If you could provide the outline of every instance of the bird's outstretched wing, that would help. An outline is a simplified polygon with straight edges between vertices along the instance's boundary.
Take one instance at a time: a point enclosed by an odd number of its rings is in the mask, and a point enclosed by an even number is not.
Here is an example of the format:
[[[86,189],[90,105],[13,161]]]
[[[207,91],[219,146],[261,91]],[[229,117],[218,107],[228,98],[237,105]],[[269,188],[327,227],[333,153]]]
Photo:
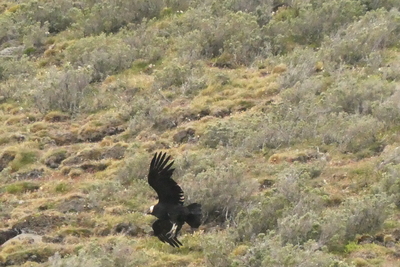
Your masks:
[[[159,219],[154,222],[152,226],[154,233],[154,235],[158,237],[162,242],[170,244],[171,246],[179,248],[183,244],[177,239],[177,235],[181,227],[178,226],[178,230],[172,235],[169,234],[174,226],[172,222],[168,220],[161,220]]]
[[[177,204],[184,204],[184,195],[183,191],[179,185],[171,178],[174,170],[172,167],[174,160],[169,163],[170,156],[166,157],[167,153],[155,153],[155,154],[151,162],[148,177],[148,182],[151,187],[157,192],[160,203]]]

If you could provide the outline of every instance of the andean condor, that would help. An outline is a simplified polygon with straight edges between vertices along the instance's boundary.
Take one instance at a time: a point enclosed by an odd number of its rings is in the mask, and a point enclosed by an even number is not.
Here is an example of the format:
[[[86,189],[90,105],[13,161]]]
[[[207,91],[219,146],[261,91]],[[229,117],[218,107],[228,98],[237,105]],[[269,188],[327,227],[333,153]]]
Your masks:
[[[181,188],[171,177],[174,170],[172,167],[174,161],[169,162],[171,157],[165,153],[155,153],[155,154],[151,162],[148,177],[148,184],[157,192],[159,201],[156,205],[150,207],[149,213],[157,217],[159,219],[154,222],[152,226],[154,233],[162,242],[167,243],[174,247],[179,247],[183,244],[176,238],[179,232],[185,222],[194,228],[198,228],[201,223],[201,205],[196,202],[185,207],[184,205],[184,194]]]

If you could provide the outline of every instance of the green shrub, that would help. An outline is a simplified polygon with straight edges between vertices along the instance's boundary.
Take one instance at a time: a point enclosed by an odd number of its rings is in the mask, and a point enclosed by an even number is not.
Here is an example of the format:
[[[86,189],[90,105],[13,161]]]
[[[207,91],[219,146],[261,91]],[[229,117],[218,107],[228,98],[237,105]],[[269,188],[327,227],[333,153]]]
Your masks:
[[[27,192],[34,191],[38,190],[40,186],[36,183],[30,182],[19,182],[4,186],[3,189],[6,192],[10,194],[19,194]]]
[[[379,193],[384,193],[391,197],[394,204],[400,209],[400,178],[399,180],[400,167],[398,164],[399,159],[397,155],[397,150],[392,158],[383,163],[389,164],[384,169],[381,180],[374,190]]]
[[[134,59],[132,49],[131,47],[120,39],[114,36],[107,36],[104,34],[92,37],[82,38],[77,41],[66,49],[65,56],[65,60],[75,67],[88,68],[92,69],[92,77],[91,81],[99,81],[103,80],[108,76],[130,67]]]
[[[171,91],[176,91],[180,95],[193,95],[206,87],[206,84],[204,76],[204,69],[203,65],[194,63],[182,65],[177,62],[172,62],[161,70],[156,70],[154,75],[155,79],[153,86],[156,90],[164,90],[168,89]]]
[[[247,206],[243,207],[235,219],[236,229],[237,234],[240,241],[245,241],[254,240],[259,234],[268,232],[276,229],[278,225],[278,221],[281,217],[284,210],[288,204],[284,197],[277,194],[270,197],[260,197],[259,202],[255,202]]]
[[[29,55],[34,53],[37,49],[41,49],[43,51],[43,47],[46,41],[48,33],[48,28],[49,26],[47,22],[42,24],[42,26],[39,22],[35,23],[35,24],[27,26],[23,28],[24,32],[23,43],[26,49],[25,50],[25,54]],[[33,52],[27,52],[28,48],[29,49]]]
[[[342,25],[346,25],[355,20],[360,16],[365,13],[365,8],[359,1],[345,0],[335,0],[333,1],[318,1],[299,3],[296,8],[295,16],[289,16],[288,19],[283,20],[273,18],[265,28],[265,32],[272,46],[272,50],[274,54],[281,54],[292,50],[295,44],[310,45],[313,47],[318,47],[325,36],[329,36],[337,31]]]
[[[118,1],[112,2],[104,0],[100,1],[87,3],[83,11],[83,16],[80,16],[77,25],[83,32],[84,36],[88,36],[103,33],[115,33],[125,26],[131,23],[139,23],[145,19],[149,20],[160,16],[162,10],[165,6],[164,1],[154,0],[147,1],[143,0],[133,1]]]
[[[231,21],[231,25],[225,23],[225,27],[229,26],[229,29],[220,29],[228,32],[234,29],[236,30],[223,42],[223,52],[232,56],[234,64],[243,65],[249,65],[255,61],[258,57],[265,58],[269,53],[269,44],[265,42],[260,29],[254,16],[252,16],[238,12],[227,17],[227,21]]]
[[[70,184],[65,182],[62,182],[58,183],[55,187],[55,192],[60,193],[64,193],[70,191],[72,188]]]
[[[177,170],[176,177],[182,177],[180,183],[184,189],[189,202],[200,202],[202,205],[204,220],[208,222],[216,221],[221,222],[229,221],[233,220],[243,207],[250,203],[252,194],[257,191],[258,185],[255,180],[245,177],[245,166],[239,162],[227,159],[227,152],[223,150],[213,152],[213,157],[209,158],[205,156],[187,155],[183,164],[178,159],[176,165],[184,169]],[[227,160],[221,161],[217,155],[221,156]],[[207,166],[207,162],[215,162],[210,165]],[[229,194],[223,193],[228,191]]]
[[[316,70],[316,65],[319,60],[319,56],[316,52],[311,49],[307,48],[297,48],[291,53],[286,56],[285,59],[287,67],[287,71],[283,73],[280,79],[281,88],[285,89],[293,86],[297,83],[301,83],[310,77]]]
[[[378,139],[378,135],[383,128],[383,124],[379,121],[371,116],[349,115],[342,113],[336,115],[332,114],[327,118],[325,123],[319,130],[323,143],[328,144],[336,143],[341,151],[344,153],[348,152],[352,153],[356,153],[361,151],[367,149],[375,153],[380,151],[381,147],[381,143]]]
[[[41,25],[48,24],[48,29],[50,33],[57,33],[66,29],[73,22],[73,18],[71,15],[73,7],[73,3],[71,1],[61,0],[53,0],[44,2],[34,1],[26,1],[26,3],[22,4],[21,7],[14,15],[19,22],[25,24],[25,26],[34,24],[38,23]]]
[[[321,246],[327,246],[328,249],[332,251],[342,251],[347,243],[354,240],[357,234],[373,234],[382,228],[384,222],[388,215],[387,208],[390,201],[386,195],[380,194],[378,195],[369,195],[359,198],[350,198],[344,201],[338,209],[327,210],[323,215],[323,219],[321,223],[321,232],[318,243],[319,242]]]
[[[269,134],[264,131],[263,126],[269,125],[268,117],[266,115],[259,113],[253,114],[246,114],[243,116],[233,117],[226,120],[219,120],[213,123],[208,124],[204,133],[200,138],[200,144],[210,148],[216,148],[220,146],[224,147],[241,148],[240,152],[246,152],[260,149],[264,147],[265,143],[269,141],[262,138],[256,138],[259,134],[267,136]]]
[[[102,245],[92,243],[83,248],[77,249],[76,254],[64,256],[60,255],[58,252],[49,258],[49,266],[56,267],[65,267],[69,266],[74,267],[84,266],[103,267],[124,266],[129,267],[145,265],[155,259],[150,258],[143,250],[135,250],[130,242],[119,240],[112,241]]]
[[[39,84],[34,96],[35,104],[42,113],[46,113],[52,110],[59,110],[63,112],[67,112],[71,114],[79,112],[81,109],[83,100],[89,92],[88,86],[93,72],[92,68],[86,68],[88,67],[74,69],[72,66],[66,66],[64,70],[59,71],[55,68],[51,68],[47,73],[44,80],[39,82]]]
[[[148,168],[144,168],[144,166],[149,166],[150,162],[151,156],[146,153],[135,153],[129,157],[124,160],[124,167],[121,168],[116,177],[117,180],[121,182],[122,185],[127,186],[131,184],[137,180],[147,180]]]
[[[397,2],[396,0],[382,0],[378,1],[372,0],[361,0],[361,3],[366,6],[367,10],[373,10],[377,9],[384,8],[388,10],[398,7]]]
[[[278,221],[279,236],[280,236],[284,244],[293,244],[293,245],[306,243],[309,240],[316,240],[320,234],[319,215],[312,211],[310,211],[303,215],[290,215],[283,218]]]
[[[13,172],[17,171],[37,161],[37,152],[32,150],[20,150],[16,155],[14,160],[10,162],[9,166]]]
[[[213,232],[210,234],[206,234],[202,235],[201,242],[201,246],[204,250],[205,266],[215,267],[219,266],[223,267],[227,267],[232,266],[232,260],[231,255],[232,251],[235,247],[233,236],[231,233],[217,232]]]
[[[177,115],[169,112],[169,111],[166,107],[169,102],[165,98],[162,93],[157,93],[157,91],[152,91],[156,94],[151,96],[139,96],[131,103],[129,103],[129,107],[126,107],[125,112],[127,112],[131,118],[128,125],[128,129],[131,135],[135,136],[142,131],[153,129],[155,130],[162,131],[173,128],[177,126]]]
[[[351,24],[340,29],[334,37],[326,40],[322,45],[322,50],[325,55],[325,58],[333,62],[349,64],[356,64],[368,62],[372,52],[380,51],[384,48],[394,46],[398,41],[400,31],[398,21],[400,17],[400,12],[394,9],[389,12],[380,8],[379,10],[369,12],[364,15],[360,20],[356,21]]]
[[[272,234],[264,235],[260,235],[253,244],[243,256],[235,258],[234,262],[237,263],[233,266],[272,266],[276,267],[281,266],[293,267],[298,266],[313,266],[317,267],[324,266],[335,266],[342,267],[353,266],[346,263],[335,256],[317,249],[318,245],[314,242],[310,241],[302,245],[291,245],[291,244],[282,246],[280,239]]]
[[[0,80],[4,81],[11,78],[26,78],[35,73],[34,64],[27,56],[23,56],[19,57],[20,56],[9,59],[1,57],[0,58]]]
[[[28,92],[31,91],[34,85],[33,76],[36,71],[33,62],[29,60],[27,56],[23,56],[18,59],[5,59],[0,57],[0,81],[2,81],[0,88],[0,93],[3,101],[17,101],[24,102],[26,101],[31,102],[31,97]]]
[[[400,91],[396,90],[393,94],[385,99],[380,103],[379,104],[373,103],[375,104],[371,106],[372,115],[380,121],[385,123],[385,128],[388,129],[396,129],[397,125],[399,125],[400,114],[400,110],[398,106],[398,104],[400,100]]]
[[[250,65],[256,58],[268,55],[268,44],[264,40],[261,30],[257,23],[256,16],[247,13],[239,12],[235,13],[224,8],[217,9],[218,4],[210,6],[206,6],[196,9],[190,9],[180,16],[175,18],[166,30],[178,41],[174,45],[177,51],[177,56],[183,59],[184,62],[204,58],[216,58],[224,55],[229,58],[232,65],[225,65],[221,63],[219,67],[233,67],[236,65]]]
[[[148,66],[152,66],[159,61],[164,57],[169,47],[168,38],[162,34],[164,32],[160,29],[150,21],[150,22],[145,20],[141,24],[137,26],[132,29],[128,28],[121,31],[117,36],[120,36],[131,48],[134,58],[143,60]]]
[[[6,43],[4,44],[11,43],[11,42],[19,37],[19,29],[15,24],[15,22],[12,14],[7,16],[2,14],[0,17],[0,44]],[[2,44],[1,48],[5,48]]]
[[[329,107],[332,111],[337,112],[343,111],[350,114],[358,114],[367,115],[372,113],[373,107],[379,106],[382,101],[390,97],[395,90],[395,86],[377,76],[366,77],[363,75],[356,75],[351,72],[336,77],[335,81],[331,86],[324,94],[324,99],[325,101],[324,106]]]

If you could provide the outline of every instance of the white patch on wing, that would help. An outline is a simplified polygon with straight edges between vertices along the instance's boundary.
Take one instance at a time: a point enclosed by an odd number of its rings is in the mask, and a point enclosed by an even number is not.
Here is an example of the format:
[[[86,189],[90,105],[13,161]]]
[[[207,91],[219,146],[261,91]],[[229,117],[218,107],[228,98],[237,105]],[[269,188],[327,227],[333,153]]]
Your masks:
[[[173,223],[173,225],[170,231],[166,234],[169,238],[176,235],[176,231],[178,226],[176,223]]]

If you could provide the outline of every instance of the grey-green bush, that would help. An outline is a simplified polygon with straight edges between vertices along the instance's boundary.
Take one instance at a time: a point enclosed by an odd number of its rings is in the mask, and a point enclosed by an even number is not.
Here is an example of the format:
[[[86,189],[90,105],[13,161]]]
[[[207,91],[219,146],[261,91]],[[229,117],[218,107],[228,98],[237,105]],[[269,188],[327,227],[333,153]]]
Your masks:
[[[107,36],[104,34],[97,36],[89,37],[80,39],[66,49],[65,54],[65,60],[75,67],[90,68],[92,69],[92,82],[104,80],[109,75],[111,75],[123,70],[129,68],[134,60],[132,48],[122,40],[114,36]]]

